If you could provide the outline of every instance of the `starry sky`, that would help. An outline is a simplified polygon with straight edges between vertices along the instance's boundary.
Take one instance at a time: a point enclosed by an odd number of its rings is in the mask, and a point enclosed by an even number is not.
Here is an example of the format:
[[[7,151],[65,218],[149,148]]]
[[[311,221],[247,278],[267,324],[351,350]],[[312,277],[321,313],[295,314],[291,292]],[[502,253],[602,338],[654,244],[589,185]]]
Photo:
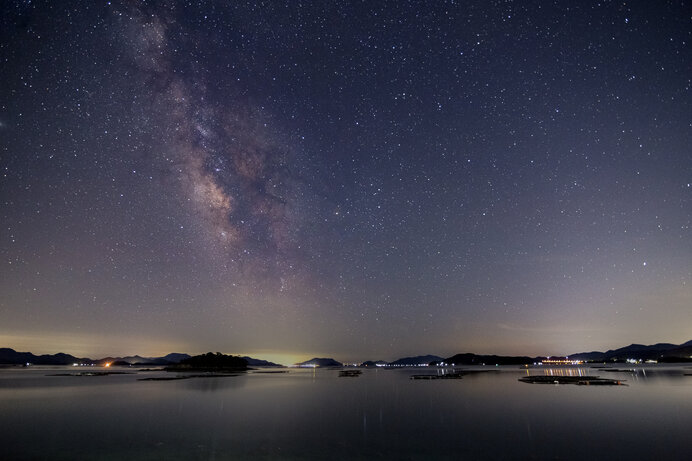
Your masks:
[[[43,353],[66,352],[84,356],[218,352],[246,354],[288,363],[317,355],[346,360],[388,359],[430,353],[563,354],[620,347],[631,343],[682,342],[692,339],[692,4],[687,1],[265,1],[60,1],[5,1],[0,36],[0,346]]]

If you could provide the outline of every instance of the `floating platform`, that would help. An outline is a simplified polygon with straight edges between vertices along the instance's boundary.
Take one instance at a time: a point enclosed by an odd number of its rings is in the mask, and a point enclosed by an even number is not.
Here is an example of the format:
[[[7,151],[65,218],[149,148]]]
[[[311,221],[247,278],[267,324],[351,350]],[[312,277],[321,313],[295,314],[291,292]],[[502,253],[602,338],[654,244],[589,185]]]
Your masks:
[[[363,371],[359,370],[341,370],[339,373],[339,377],[357,377],[361,375]]]
[[[85,372],[67,373],[49,374],[45,376],[59,376],[66,377],[64,376],[81,377],[105,376],[112,375],[135,374],[130,372],[111,371],[103,372],[98,371],[94,372]]]
[[[138,381],[166,381],[183,380],[197,378],[212,378],[235,377],[240,375],[238,374],[193,374],[191,375],[165,376],[163,377],[155,377],[139,378]]]
[[[448,374],[435,374],[437,375],[429,374],[424,374],[414,375],[410,376],[410,379],[417,380],[427,380],[450,379],[463,379],[463,373],[450,373]]]
[[[626,385],[620,380],[607,379],[596,376],[549,376],[543,375],[541,376],[527,376],[518,379],[519,381],[532,384],[565,384],[588,385],[597,385],[601,386],[606,385]]]

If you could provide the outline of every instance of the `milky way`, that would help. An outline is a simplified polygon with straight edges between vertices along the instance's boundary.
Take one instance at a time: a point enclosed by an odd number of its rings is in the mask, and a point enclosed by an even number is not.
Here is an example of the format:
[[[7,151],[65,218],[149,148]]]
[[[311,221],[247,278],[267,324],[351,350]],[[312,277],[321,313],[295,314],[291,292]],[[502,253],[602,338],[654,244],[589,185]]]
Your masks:
[[[386,359],[428,353],[449,355],[460,352],[538,354],[613,348],[627,343],[686,342],[692,325],[692,203],[691,10],[687,2],[367,2],[269,3],[239,2],[15,2],[7,6],[0,29],[0,194],[0,346],[73,352],[79,355],[224,351],[298,356],[333,355],[343,359]]]
[[[229,271],[228,277],[247,276],[256,284],[258,280],[283,287],[295,271],[293,259],[298,251],[296,240],[300,229],[295,202],[300,199],[299,179],[295,171],[295,159],[289,149],[270,139],[271,135],[260,124],[263,117],[242,101],[229,98],[220,103],[208,91],[204,76],[198,76],[194,64],[191,77],[175,67],[170,32],[183,27],[171,18],[176,8],[162,11],[162,17],[137,10],[127,11],[134,20],[129,27],[131,52],[144,80],[158,90],[149,95],[152,101],[144,101],[156,105],[157,125],[165,127],[161,141],[165,150],[165,161],[171,164],[171,174],[176,176],[184,193],[203,223],[212,256],[220,260]],[[201,46],[192,30],[179,45],[184,48]]]

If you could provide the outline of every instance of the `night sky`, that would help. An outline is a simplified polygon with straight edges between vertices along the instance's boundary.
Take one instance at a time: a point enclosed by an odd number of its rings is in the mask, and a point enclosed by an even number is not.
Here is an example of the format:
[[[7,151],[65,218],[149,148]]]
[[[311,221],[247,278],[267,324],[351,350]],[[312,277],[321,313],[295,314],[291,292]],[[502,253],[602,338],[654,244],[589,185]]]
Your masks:
[[[79,356],[220,352],[247,354],[288,363],[318,355],[345,360],[387,359],[431,353],[563,354],[620,347],[631,343],[682,342],[692,339],[692,4],[687,1],[518,1],[112,2],[107,1],[3,1],[0,40],[0,346],[41,353],[68,352]]]

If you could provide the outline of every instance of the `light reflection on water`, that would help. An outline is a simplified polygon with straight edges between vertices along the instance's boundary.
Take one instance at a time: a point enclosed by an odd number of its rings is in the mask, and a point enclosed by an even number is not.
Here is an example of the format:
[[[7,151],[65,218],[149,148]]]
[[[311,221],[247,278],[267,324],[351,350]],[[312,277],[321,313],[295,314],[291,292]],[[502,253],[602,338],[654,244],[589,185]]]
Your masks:
[[[533,373],[530,373],[528,368],[527,371],[527,375],[563,376],[575,376],[580,377],[594,375],[593,371],[588,368],[582,367],[540,367],[538,370],[541,372],[537,373],[534,371],[538,369],[532,369]]]
[[[620,379],[627,380],[635,380],[644,384],[654,384],[658,380],[683,380],[690,377],[692,373],[692,367],[676,365],[624,365],[620,367],[616,364],[607,366],[545,366],[526,367],[525,372],[526,376],[567,376],[571,377],[596,376],[603,378],[607,378],[616,376]]]
[[[56,369],[0,369],[0,434],[13,434],[0,445],[0,459],[322,459],[326,457],[338,459],[580,459],[584,458],[683,459],[689,454],[686,441],[692,422],[692,382],[691,369],[679,366],[611,366],[613,371],[585,366],[562,367],[467,367],[474,372],[458,380],[411,380],[409,375],[421,373],[421,369],[367,369],[357,378],[338,378],[338,370],[292,369],[286,374],[248,374],[226,378],[204,378],[175,381],[136,381],[142,377],[166,376],[163,372],[87,377],[45,377]],[[590,376],[627,380],[628,386],[600,387],[519,383],[517,379],[527,375]]]

